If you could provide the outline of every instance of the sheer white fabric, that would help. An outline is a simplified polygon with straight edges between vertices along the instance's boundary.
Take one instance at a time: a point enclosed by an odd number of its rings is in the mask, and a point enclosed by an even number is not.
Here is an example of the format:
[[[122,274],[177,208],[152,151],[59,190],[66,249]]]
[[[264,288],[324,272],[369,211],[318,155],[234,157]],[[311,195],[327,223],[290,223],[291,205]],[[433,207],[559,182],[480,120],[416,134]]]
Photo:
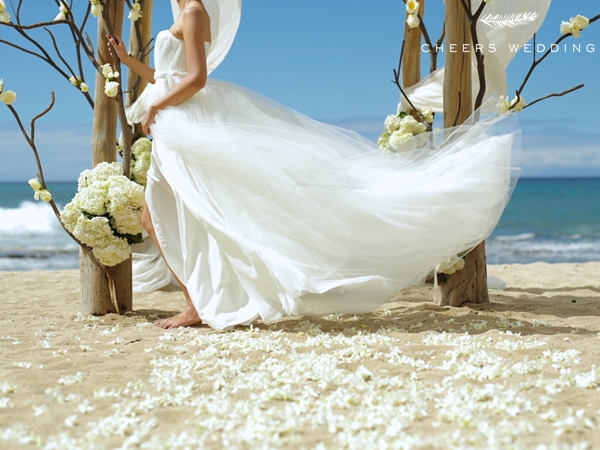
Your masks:
[[[537,19],[531,22],[524,22],[512,28],[493,28],[479,20],[477,27],[479,40],[485,56],[486,78],[486,97],[505,95],[509,94],[506,79],[506,70],[519,49],[528,43],[543,23],[551,4],[551,0],[494,0],[486,4],[482,19],[489,15],[504,17],[514,14],[537,13]],[[405,90],[407,96],[414,105],[419,108],[430,107],[436,112],[443,113],[443,90],[445,69],[442,67],[425,77],[418,83]],[[479,83],[475,55],[473,51],[472,64],[473,99],[479,91]],[[410,106],[405,98],[401,98],[398,110],[407,110]],[[472,7],[474,13],[480,5],[480,1],[472,1]],[[442,51],[446,54],[450,51],[449,42],[445,42],[444,47]]]
[[[376,144],[350,131],[320,123],[258,94],[232,84],[209,78],[206,87],[182,104],[160,111],[152,128],[154,145],[146,199],[162,250],[170,267],[187,287],[201,319],[213,328],[222,329],[260,319],[271,321],[286,315],[322,315],[332,313],[360,313],[375,309],[404,287],[422,284],[436,264],[483,241],[495,228],[514,188],[519,171],[520,131],[516,115],[490,116],[486,112],[494,109],[495,99],[489,99],[481,109],[481,120],[439,133],[425,133],[405,142],[404,152],[382,155]],[[158,82],[145,90],[144,99],[128,110],[130,120],[140,119],[143,106],[163,96],[186,75],[185,45],[166,30],[157,36],[155,55]],[[148,243],[134,255],[134,289],[149,292],[174,281],[154,246]]]

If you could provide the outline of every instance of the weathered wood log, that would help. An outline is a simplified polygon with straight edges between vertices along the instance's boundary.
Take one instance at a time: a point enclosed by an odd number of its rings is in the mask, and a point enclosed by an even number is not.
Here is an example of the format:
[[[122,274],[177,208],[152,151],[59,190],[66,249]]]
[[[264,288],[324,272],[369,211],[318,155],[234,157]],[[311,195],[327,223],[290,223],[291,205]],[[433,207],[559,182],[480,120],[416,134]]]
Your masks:
[[[446,48],[446,56],[444,90],[444,127],[447,128],[464,123],[467,118],[473,113],[471,66],[472,55],[469,51],[471,46],[464,47],[468,51],[463,51],[463,44],[471,44],[471,37],[468,18],[460,0],[445,0]],[[486,264],[485,243],[483,242],[465,256],[465,268],[451,275],[439,274],[435,275],[434,301],[441,305],[460,306],[467,302],[474,303],[489,303],[489,297],[487,283],[487,271]]]
[[[92,165],[95,166],[102,162],[116,162],[117,122],[117,108],[115,100],[106,96],[104,92],[105,78],[97,72],[96,76],[95,99],[92,139]],[[116,311],[111,301],[107,277],[84,253],[80,251],[81,302],[80,311],[87,314],[102,315]],[[132,277],[131,258],[114,268],[115,280],[115,285],[121,310],[132,310]],[[120,33],[123,27],[124,13],[124,0],[111,0],[104,5],[109,9],[110,18],[116,33]],[[111,57],[108,51],[107,31],[103,19],[99,19],[97,44],[98,58],[101,63],[111,62]]]
[[[405,47],[402,59],[402,85],[404,89],[408,88],[421,81],[421,51],[422,33],[419,27],[411,28],[405,23],[404,32]],[[419,13],[421,17],[424,17],[425,4],[425,0],[420,0]],[[406,15],[408,18],[408,13]]]

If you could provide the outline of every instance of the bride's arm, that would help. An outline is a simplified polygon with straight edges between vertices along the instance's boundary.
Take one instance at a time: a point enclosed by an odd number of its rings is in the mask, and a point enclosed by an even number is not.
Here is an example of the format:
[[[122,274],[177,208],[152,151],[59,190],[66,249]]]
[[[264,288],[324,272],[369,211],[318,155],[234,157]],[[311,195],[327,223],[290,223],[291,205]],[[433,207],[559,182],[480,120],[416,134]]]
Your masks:
[[[157,112],[170,106],[174,106],[185,101],[194,95],[205,86],[207,79],[207,57],[203,38],[207,20],[206,13],[197,8],[191,7],[183,11],[182,29],[182,33],[186,51],[187,65],[188,73],[184,79],[174,87],[165,95],[151,105],[141,123],[145,133],[150,134],[150,127],[154,122],[154,118]]]
[[[109,43],[108,48],[112,56],[113,52],[113,49],[123,64],[124,64],[141,77],[154,85],[155,81],[154,74],[155,70],[135,58],[131,57],[128,53],[123,42],[117,35],[113,36],[108,36]]]

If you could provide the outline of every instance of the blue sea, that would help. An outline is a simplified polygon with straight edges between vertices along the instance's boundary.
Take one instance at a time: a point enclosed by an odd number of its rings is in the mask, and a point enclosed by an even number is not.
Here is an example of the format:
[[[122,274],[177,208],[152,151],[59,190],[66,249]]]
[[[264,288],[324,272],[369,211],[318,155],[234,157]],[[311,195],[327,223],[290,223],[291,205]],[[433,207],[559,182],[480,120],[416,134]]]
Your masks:
[[[600,179],[521,179],[518,184],[500,223],[486,244],[488,262],[492,264],[545,262],[580,262],[600,260]],[[0,183],[0,271],[50,270],[73,269],[78,268],[78,248],[61,228],[48,204],[33,201],[33,192],[27,183]],[[49,183],[49,188],[60,207],[64,206],[75,194],[77,187],[76,183]]]

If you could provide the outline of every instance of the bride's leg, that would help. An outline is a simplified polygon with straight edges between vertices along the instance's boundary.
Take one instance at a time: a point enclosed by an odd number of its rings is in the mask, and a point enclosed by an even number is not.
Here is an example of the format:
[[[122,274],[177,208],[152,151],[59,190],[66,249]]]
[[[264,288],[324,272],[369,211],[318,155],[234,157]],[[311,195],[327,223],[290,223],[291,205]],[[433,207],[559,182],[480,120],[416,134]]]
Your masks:
[[[202,322],[190,298],[187,288],[179,279],[175,273],[171,270],[181,289],[184,294],[186,301],[186,306],[181,313],[172,317],[155,321],[154,323],[160,327],[166,329],[182,327],[200,323]],[[156,235],[150,214],[146,205],[145,205],[142,217],[142,223],[145,229],[155,243],[164,259],[164,255],[157,239]]]

